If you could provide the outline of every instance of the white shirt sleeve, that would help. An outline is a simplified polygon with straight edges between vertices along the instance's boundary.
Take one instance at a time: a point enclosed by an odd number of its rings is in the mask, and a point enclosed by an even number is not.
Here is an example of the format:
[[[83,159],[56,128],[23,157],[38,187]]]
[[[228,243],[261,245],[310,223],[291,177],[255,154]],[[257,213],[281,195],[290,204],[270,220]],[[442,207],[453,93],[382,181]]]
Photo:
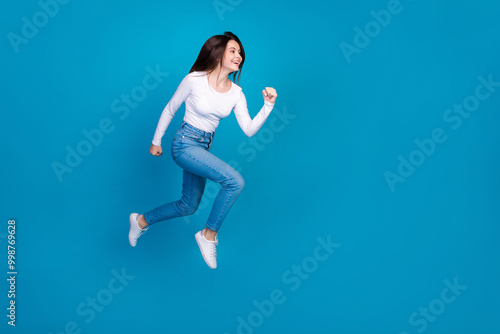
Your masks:
[[[251,119],[248,111],[246,98],[242,90],[240,93],[240,97],[237,102],[233,109],[238,123],[240,127],[247,136],[251,137],[256,134],[265,122],[274,107],[274,103],[271,103],[267,101],[264,102],[264,105],[256,116],[252,119]]]
[[[179,108],[189,95],[191,91],[190,77],[186,76],[181,82],[176,91],[169,102],[164,109],[160,117],[153,139],[152,144],[156,146],[161,146],[161,140],[167,128],[175,114]]]

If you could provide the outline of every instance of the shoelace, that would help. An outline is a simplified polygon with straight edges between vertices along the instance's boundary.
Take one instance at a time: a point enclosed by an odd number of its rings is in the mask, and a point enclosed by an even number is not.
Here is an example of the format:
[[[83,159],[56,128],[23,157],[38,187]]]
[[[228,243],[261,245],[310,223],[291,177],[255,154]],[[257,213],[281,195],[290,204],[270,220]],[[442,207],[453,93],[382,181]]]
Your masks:
[[[138,238],[143,234],[146,232],[149,227],[148,225],[146,228],[142,229],[139,227],[140,232],[138,236],[136,237]]]
[[[213,244],[212,242],[212,245],[210,249],[210,254],[211,258],[215,258],[216,256],[216,247],[218,244],[218,242],[214,242]]]

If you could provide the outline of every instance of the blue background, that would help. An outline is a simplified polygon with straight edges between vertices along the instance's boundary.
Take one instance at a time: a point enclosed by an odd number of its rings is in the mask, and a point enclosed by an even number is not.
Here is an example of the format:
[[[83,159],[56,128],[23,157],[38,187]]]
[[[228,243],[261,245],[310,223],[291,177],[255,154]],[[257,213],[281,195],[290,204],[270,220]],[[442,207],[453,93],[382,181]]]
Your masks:
[[[340,46],[343,42],[354,46],[355,28],[364,29],[374,18],[369,12],[387,9],[388,1],[234,1],[220,14],[212,1],[71,1],[61,6],[16,53],[8,34],[22,35],[23,16],[31,22],[41,6],[35,0],[6,3],[2,11],[1,114],[1,217],[0,246],[5,278],[7,219],[17,220],[17,326],[7,326],[7,280],[1,282],[1,332],[32,333],[270,333],[498,333],[500,329],[499,209],[500,86],[456,129],[442,118],[447,110],[475,93],[479,75],[500,82],[500,5],[490,1],[401,1],[400,10],[385,27],[372,31],[370,41],[347,59]],[[163,136],[163,157],[152,157],[148,151],[160,115],[208,37],[230,30],[240,37],[247,55],[240,83],[247,97],[250,115],[254,117],[263,104],[261,89],[274,86],[279,94],[273,113],[255,138],[261,146],[252,158],[240,149],[249,143],[232,114],[220,122],[212,152],[224,160],[236,163],[247,184],[219,232],[218,268],[210,271],[200,254],[193,235],[204,226],[219,186],[208,180],[204,201],[195,215],[154,225],[132,249],[127,241],[129,213],[146,211],[181,197],[182,171],[170,158],[170,141],[183,119],[183,105]],[[74,149],[86,138],[81,131],[95,129],[108,117],[114,127],[72,171],[59,180],[51,164],[65,162],[68,146]],[[447,136],[404,181],[390,187],[384,175],[387,171],[398,174],[399,155],[406,159],[418,148],[414,141],[428,139],[435,128],[441,128]],[[148,66],[169,74],[126,115],[113,112],[112,102],[141,85]],[[312,262],[319,238],[341,244],[325,262]],[[280,290],[286,300],[261,317],[253,301],[269,300],[272,290]],[[91,299],[111,297],[93,319],[77,310]],[[438,302],[447,280],[465,286],[452,303]],[[129,279],[118,294],[108,291],[114,271],[127,273]],[[430,306],[438,313],[431,321],[413,313]],[[308,278],[290,272],[294,265],[311,265]],[[286,124],[277,115],[290,114]],[[270,128],[273,117],[280,129]]]

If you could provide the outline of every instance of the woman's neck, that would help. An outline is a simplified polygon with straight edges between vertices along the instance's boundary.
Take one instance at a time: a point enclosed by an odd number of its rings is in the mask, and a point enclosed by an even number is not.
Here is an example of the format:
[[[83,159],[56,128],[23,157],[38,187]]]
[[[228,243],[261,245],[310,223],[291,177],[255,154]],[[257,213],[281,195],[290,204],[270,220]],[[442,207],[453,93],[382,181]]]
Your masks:
[[[228,77],[230,72],[227,70],[221,69],[220,64],[219,64],[216,69],[209,73],[208,76],[209,81],[213,83],[216,87],[226,87],[230,85],[230,81]]]

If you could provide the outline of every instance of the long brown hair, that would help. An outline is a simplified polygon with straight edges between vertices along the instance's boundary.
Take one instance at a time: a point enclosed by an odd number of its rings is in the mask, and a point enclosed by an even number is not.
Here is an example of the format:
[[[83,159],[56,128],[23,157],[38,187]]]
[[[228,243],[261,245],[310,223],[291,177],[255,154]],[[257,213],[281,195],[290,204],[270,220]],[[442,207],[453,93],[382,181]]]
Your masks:
[[[214,35],[207,40],[202,47],[198,56],[189,73],[196,71],[205,71],[208,73],[213,72],[219,63],[222,67],[222,60],[227,44],[231,40],[235,41],[240,45],[242,61],[239,65],[239,70],[230,73],[229,75],[233,74],[233,81],[236,81],[236,74],[238,74],[237,82],[238,84],[245,58],[245,54],[244,49],[238,37],[231,32],[226,31],[223,35]]]

